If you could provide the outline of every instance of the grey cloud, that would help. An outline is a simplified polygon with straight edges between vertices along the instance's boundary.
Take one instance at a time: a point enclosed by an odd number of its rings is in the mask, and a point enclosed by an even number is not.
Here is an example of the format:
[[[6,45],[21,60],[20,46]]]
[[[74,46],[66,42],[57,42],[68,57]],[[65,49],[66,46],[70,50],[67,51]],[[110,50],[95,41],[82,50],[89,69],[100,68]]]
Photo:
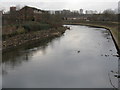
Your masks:
[[[72,1],[68,0],[37,0],[33,2],[33,0],[28,0],[30,1],[26,0],[27,1],[20,0],[22,1],[12,0],[11,1],[5,0],[4,1],[2,0],[0,2],[0,9],[10,10],[9,9],[9,7],[13,5],[15,6],[16,5],[24,6],[27,5],[42,9],[45,10],[43,9],[48,10],[60,10],[65,9],[76,10],[80,10],[78,9],[83,8],[84,10],[88,9],[87,10],[91,9],[93,10],[102,11],[106,9],[116,9],[118,4],[118,3],[117,1],[119,0],[114,0],[113,3],[111,0],[107,0],[104,2],[103,0],[99,1],[91,0],[87,1],[89,0],[76,0]]]

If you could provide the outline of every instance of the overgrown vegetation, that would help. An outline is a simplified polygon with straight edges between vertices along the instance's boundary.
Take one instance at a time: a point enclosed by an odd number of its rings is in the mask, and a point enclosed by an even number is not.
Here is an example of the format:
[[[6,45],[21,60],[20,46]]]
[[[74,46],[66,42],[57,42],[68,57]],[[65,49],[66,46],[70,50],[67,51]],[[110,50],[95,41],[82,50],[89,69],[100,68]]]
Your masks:
[[[16,24],[3,25],[3,36],[2,34],[3,40],[5,40],[16,35],[23,34],[30,32],[39,31],[44,30],[48,30],[52,28],[55,28],[56,29],[62,26],[62,19],[60,15],[53,15],[46,13],[45,13],[41,15],[41,20],[39,21],[34,21],[28,20],[27,22],[27,20],[23,22],[19,23],[21,22],[17,22]]]
[[[29,21],[31,22],[27,22],[23,24],[22,23],[22,27],[26,30],[26,32],[32,31],[45,30],[49,29],[51,26],[48,24],[38,23],[40,22]]]

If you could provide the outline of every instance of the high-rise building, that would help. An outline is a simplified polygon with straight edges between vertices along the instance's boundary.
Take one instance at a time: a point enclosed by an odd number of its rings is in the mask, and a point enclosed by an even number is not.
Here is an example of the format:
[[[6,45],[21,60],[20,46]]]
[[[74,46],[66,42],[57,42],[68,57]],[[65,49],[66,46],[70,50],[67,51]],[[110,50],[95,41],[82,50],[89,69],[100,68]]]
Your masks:
[[[83,14],[83,9],[80,9],[80,14]]]
[[[120,15],[120,0],[118,3],[118,12]]]
[[[51,13],[49,14],[55,14],[55,11],[51,10],[47,12]]]
[[[65,9],[60,12],[63,14],[69,14],[70,12],[70,10],[65,10]]]
[[[0,11],[0,16],[2,16],[3,12],[4,11]]]

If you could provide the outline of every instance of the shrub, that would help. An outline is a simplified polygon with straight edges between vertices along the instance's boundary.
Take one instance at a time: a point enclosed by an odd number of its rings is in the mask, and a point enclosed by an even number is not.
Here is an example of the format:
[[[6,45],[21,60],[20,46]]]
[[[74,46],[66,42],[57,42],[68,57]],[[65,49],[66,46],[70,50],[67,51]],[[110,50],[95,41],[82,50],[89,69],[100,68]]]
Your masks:
[[[35,31],[49,29],[50,27],[50,25],[48,24],[42,24],[38,22],[27,22],[22,25],[22,26],[25,30],[30,31]]]
[[[21,34],[26,33],[25,29],[22,27],[21,27],[16,30],[16,34]]]

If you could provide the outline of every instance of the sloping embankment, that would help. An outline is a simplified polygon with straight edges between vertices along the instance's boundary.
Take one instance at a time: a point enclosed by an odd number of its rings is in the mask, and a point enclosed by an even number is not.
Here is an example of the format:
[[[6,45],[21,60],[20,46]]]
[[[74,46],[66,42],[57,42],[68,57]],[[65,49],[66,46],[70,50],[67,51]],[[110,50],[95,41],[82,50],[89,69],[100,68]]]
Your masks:
[[[50,39],[61,36],[65,31],[66,29],[66,27],[60,27],[56,29],[44,30],[38,31],[26,33],[27,34],[22,34],[11,37],[10,38],[3,41],[2,44],[2,48],[3,52],[7,51],[11,49],[13,49],[26,44],[34,44],[40,42],[44,42],[48,39]]]

